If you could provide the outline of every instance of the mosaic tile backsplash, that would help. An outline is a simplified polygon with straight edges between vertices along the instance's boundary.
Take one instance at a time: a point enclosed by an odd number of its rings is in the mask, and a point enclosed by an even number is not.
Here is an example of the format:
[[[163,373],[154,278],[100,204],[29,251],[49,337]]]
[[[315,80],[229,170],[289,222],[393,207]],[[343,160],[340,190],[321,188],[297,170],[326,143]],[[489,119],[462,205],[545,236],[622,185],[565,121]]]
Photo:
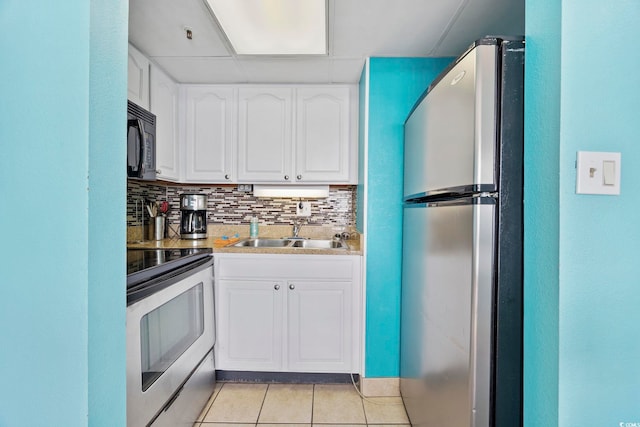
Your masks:
[[[262,225],[291,225],[296,215],[296,207],[297,199],[285,198],[255,198],[252,192],[242,192],[237,190],[237,185],[212,185],[208,186],[178,185],[169,183],[128,180],[127,189],[127,226],[140,226],[148,223],[149,215],[146,210],[144,201],[168,201],[170,206],[167,219],[169,225],[179,227],[180,219],[180,194],[185,193],[199,193],[206,194],[208,198],[207,209],[207,223],[236,225],[249,224],[250,218],[254,216],[258,217]],[[309,225],[336,225],[348,228],[355,227],[356,186],[331,186],[329,197],[325,199],[311,200],[311,217],[307,218]]]

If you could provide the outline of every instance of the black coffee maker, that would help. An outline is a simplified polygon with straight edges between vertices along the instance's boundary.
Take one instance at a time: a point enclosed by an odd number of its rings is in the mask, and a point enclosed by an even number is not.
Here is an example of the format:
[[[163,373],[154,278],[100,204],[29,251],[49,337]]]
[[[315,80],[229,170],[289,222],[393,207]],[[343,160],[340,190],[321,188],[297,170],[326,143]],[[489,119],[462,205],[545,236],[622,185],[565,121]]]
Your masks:
[[[181,215],[180,236],[183,239],[203,239],[207,237],[206,209],[207,203],[207,196],[204,194],[182,194],[180,204]]]

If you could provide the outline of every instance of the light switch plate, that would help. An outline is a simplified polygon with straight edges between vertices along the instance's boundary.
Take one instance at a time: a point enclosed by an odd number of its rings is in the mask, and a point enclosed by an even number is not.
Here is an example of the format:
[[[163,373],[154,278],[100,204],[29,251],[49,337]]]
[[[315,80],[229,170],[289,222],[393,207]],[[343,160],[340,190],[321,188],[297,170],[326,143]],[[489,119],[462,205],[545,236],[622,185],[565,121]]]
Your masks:
[[[621,153],[617,152],[595,152],[577,151],[576,172],[576,194],[620,195],[621,159]]]

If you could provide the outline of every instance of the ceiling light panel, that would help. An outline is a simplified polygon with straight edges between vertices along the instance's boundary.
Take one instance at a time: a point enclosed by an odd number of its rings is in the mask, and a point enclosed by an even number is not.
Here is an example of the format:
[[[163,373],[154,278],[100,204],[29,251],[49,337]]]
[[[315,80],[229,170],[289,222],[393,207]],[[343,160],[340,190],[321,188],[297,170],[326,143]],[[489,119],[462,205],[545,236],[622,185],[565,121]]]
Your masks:
[[[208,4],[235,51],[239,55],[327,55],[327,37],[326,0],[205,0]]]

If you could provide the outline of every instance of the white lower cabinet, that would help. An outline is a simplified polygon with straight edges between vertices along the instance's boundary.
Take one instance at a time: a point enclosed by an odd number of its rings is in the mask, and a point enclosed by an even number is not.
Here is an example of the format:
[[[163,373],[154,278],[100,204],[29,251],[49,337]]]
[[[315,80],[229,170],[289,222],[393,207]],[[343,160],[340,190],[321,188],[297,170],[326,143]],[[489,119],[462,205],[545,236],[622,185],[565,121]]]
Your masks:
[[[354,338],[352,334],[352,319],[353,311],[351,294],[353,284],[349,282],[325,282],[300,280],[288,282],[287,291],[287,310],[288,364],[289,370],[299,372],[316,372],[320,371],[337,372],[351,372],[351,362],[353,350],[351,345]]]
[[[305,255],[285,255],[217,254],[216,259],[216,304],[217,322],[216,363],[217,369],[246,371],[332,373],[360,372],[360,341],[361,293],[360,276],[361,256]]]
[[[282,285],[276,282],[267,281],[221,280],[217,284],[218,303],[217,312],[219,318],[217,340],[217,349],[224,349],[217,359],[217,369],[238,370],[244,370],[248,365],[257,371],[278,371],[282,369],[283,312],[283,296],[285,292]]]

